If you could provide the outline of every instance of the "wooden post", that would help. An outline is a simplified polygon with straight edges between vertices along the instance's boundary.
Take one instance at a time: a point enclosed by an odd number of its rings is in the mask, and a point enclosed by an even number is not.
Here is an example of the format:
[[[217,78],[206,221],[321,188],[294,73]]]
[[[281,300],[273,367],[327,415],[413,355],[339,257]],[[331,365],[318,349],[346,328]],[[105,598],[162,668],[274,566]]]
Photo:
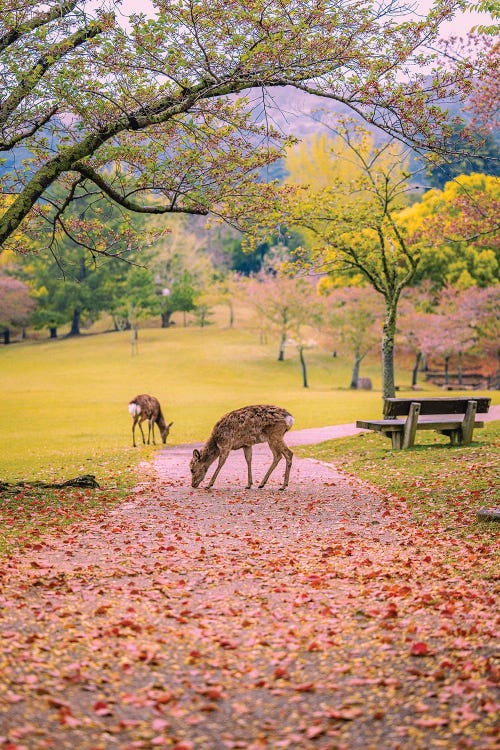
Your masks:
[[[410,406],[409,413],[405,424],[402,448],[404,449],[412,447],[414,444],[420,410],[420,403],[416,402],[412,402]]]
[[[401,430],[394,430],[389,433],[391,437],[392,445],[392,449],[395,450],[400,450],[402,447],[402,434]]]
[[[462,423],[461,434],[461,442],[463,445],[467,445],[471,443],[475,423],[475,419],[477,408],[477,401],[473,400],[469,400],[467,405],[467,409]]]

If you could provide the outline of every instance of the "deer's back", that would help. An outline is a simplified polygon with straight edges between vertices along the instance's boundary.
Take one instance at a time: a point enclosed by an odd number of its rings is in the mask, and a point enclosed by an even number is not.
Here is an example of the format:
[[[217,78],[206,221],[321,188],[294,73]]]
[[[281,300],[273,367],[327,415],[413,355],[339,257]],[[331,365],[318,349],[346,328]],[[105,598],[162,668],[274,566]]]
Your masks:
[[[146,394],[142,394],[135,397],[130,403],[132,404],[134,403],[139,405],[142,414],[146,415],[150,417],[158,413],[160,408],[159,401],[154,397]]]
[[[232,449],[235,449],[268,441],[273,434],[282,436],[293,424],[293,417],[289,412],[280,407],[269,405],[253,405],[235,410],[223,416],[215,425],[211,437],[219,445],[230,445]]]

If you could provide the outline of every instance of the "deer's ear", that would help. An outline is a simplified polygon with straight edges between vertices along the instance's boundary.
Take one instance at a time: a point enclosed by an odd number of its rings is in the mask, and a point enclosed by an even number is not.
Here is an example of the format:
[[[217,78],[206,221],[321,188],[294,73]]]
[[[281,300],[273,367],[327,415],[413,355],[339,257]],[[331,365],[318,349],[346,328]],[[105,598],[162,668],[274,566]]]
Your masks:
[[[171,422],[168,424],[168,428],[170,428],[173,424],[173,422]]]
[[[199,451],[200,450],[194,449],[193,454],[193,458],[197,460],[199,460],[201,455]]]

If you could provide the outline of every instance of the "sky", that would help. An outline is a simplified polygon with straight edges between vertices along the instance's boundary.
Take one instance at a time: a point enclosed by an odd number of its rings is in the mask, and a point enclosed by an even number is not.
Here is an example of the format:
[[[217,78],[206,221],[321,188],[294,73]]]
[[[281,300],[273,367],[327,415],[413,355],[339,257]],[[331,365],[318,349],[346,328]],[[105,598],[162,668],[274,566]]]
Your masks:
[[[491,23],[490,15],[486,14],[468,12],[457,14],[456,18],[451,22],[443,25],[443,36],[464,35],[475,25]],[[151,6],[150,0],[123,0],[120,6],[122,12],[125,16],[134,12],[143,12],[147,13]],[[420,0],[415,3],[416,11],[420,14],[425,14],[432,5],[432,0]]]

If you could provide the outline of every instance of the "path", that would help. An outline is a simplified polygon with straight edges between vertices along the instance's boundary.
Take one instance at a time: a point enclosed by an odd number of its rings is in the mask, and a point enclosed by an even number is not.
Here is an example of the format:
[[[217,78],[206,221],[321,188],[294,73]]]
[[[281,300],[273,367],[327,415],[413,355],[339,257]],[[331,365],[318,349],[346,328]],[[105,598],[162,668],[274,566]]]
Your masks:
[[[229,749],[414,750],[494,747],[491,655],[487,647],[490,624],[484,617],[493,604],[489,579],[474,580],[441,552],[449,542],[410,524],[404,504],[389,502],[359,482],[315,461],[294,459],[290,488],[278,491],[283,469],[278,467],[264,490],[244,490],[245,465],[240,452],[231,455],[212,491],[191,489],[187,478],[191,446],[176,446],[160,451],[153,471],[128,500],[103,517],[87,520],[8,559],[3,567],[0,625],[0,749],[5,750],[86,750],[171,748],[177,750],[222,750]],[[271,458],[266,447],[255,450],[255,478],[262,476]],[[290,432],[290,444],[313,435]]]

